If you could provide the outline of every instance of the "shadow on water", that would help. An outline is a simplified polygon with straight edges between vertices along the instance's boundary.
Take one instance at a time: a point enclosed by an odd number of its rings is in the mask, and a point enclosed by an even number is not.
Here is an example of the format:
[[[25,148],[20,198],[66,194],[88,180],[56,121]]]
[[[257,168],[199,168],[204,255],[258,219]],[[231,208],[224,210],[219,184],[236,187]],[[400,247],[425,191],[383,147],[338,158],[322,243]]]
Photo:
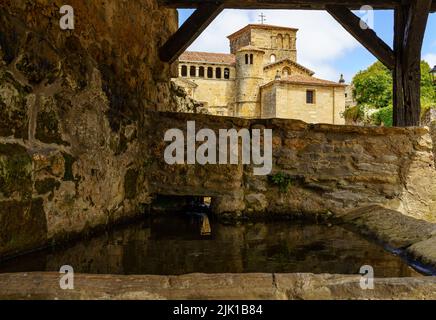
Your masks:
[[[1,272],[58,271],[62,265],[71,265],[75,272],[97,274],[138,274],[177,275],[191,273],[241,273],[256,272],[283,273],[306,272],[312,273],[357,274],[361,266],[370,265],[374,267],[376,277],[402,277],[419,275],[401,258],[386,251],[381,247],[341,227],[290,222],[250,223],[239,225],[226,225],[209,220],[204,213],[185,213],[170,215],[159,215],[142,222],[120,228],[64,248],[51,249],[23,256],[3,263],[0,267]]]

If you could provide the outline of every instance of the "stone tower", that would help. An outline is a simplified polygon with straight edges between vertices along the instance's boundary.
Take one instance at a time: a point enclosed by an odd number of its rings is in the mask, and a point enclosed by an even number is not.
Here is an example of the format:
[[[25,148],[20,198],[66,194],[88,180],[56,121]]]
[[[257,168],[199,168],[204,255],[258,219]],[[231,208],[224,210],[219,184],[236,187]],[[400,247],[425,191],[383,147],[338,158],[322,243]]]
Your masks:
[[[259,88],[263,82],[264,51],[253,46],[248,45],[239,49],[236,53],[236,95],[235,116],[246,117],[257,117],[260,113],[260,92]]]
[[[250,45],[255,47],[264,51],[264,65],[287,59],[297,62],[297,49],[296,45],[298,29],[285,27],[267,25],[251,24],[229,36],[231,53],[235,55],[240,48]]]

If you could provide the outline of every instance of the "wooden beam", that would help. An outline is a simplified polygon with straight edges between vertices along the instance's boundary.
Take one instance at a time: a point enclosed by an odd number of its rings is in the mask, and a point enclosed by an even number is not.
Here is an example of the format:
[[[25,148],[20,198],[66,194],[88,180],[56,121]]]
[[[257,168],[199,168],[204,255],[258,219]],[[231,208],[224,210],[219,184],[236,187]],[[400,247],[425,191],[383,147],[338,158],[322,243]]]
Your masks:
[[[396,63],[393,74],[393,125],[397,127],[405,126],[404,98],[403,71],[402,61],[403,49],[403,44],[405,28],[405,13],[408,9],[401,6],[394,10],[394,48]]]
[[[348,8],[341,6],[329,6],[325,9],[352,35],[366,48],[386,66],[392,70],[395,66],[395,58],[393,50],[382,40],[377,35],[374,31],[369,28],[365,29],[361,28],[361,19],[351,12]]]
[[[164,45],[160,49],[159,53],[161,61],[172,63],[188,48],[219,14],[224,8],[221,4],[216,2],[200,5],[198,8],[185,22],[176,33],[172,35]]]
[[[401,5],[402,0],[321,0],[158,0],[160,6],[163,6],[173,8],[197,8],[204,4],[212,4],[221,3],[225,8],[244,9],[294,9],[321,10],[326,8],[326,6],[336,5],[340,5],[356,11],[365,5],[369,5],[376,9],[394,9]],[[431,11],[436,13],[436,0],[433,0]]]
[[[421,54],[425,31],[432,3],[432,0],[410,0],[395,10],[395,33],[394,46],[396,57],[396,62],[394,74],[394,126],[420,126],[420,121],[421,105],[420,101],[421,91]]]

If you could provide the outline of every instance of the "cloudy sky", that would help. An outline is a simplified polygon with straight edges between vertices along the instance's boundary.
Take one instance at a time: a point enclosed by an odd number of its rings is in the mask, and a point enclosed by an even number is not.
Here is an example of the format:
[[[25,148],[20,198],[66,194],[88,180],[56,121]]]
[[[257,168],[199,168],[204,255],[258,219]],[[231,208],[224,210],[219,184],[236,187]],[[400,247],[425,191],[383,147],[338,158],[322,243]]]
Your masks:
[[[229,53],[229,45],[227,36],[250,23],[259,23],[259,14],[264,13],[267,19],[266,24],[270,24],[299,28],[297,36],[298,62],[315,71],[317,77],[337,81],[342,72],[347,81],[351,81],[352,77],[360,70],[364,69],[376,61],[374,57],[340,26],[330,15],[323,11],[275,10],[225,10],[205,31],[188,50],[195,51],[218,52]],[[387,43],[392,46],[393,32],[393,11],[376,11],[374,18],[374,28],[378,35]],[[430,16],[423,51],[423,59],[427,60],[432,66],[436,64],[436,12]],[[180,23],[183,23],[192,12],[191,10],[179,10],[180,16]]]

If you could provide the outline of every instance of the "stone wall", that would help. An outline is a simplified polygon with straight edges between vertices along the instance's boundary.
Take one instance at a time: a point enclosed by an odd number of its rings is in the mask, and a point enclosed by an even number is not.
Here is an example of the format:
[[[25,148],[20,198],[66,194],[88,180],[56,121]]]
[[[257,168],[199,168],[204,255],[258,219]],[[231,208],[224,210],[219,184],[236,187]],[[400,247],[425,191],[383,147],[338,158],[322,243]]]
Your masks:
[[[379,204],[419,219],[436,222],[436,175],[431,137],[426,128],[374,128],[327,125],[310,125],[296,120],[252,120],[195,115],[163,113],[149,113],[149,121],[157,125],[150,134],[148,169],[151,173],[150,190],[153,194],[212,196],[215,214],[229,217],[252,216],[270,217],[274,215],[289,216],[328,216],[332,214],[340,215],[350,209]],[[203,128],[217,129],[268,128],[273,130],[273,171],[270,176],[253,176],[253,166],[231,165],[167,165],[163,158],[165,147],[169,144],[163,141],[165,131],[172,128],[178,128],[186,132],[186,122],[196,120],[197,131]],[[290,183],[288,187],[271,182],[274,176],[280,176]]]
[[[280,81],[276,81],[263,86],[261,90],[262,100],[262,117],[266,117],[271,116],[286,119],[298,119],[310,123],[323,123],[340,125],[345,124],[345,119],[341,116],[345,110],[345,88],[341,86],[303,85],[297,85]],[[308,104],[306,100],[307,89],[315,91],[315,104]]]
[[[63,31],[59,28],[59,7],[64,4],[59,0],[3,0],[0,9],[0,258],[29,250],[140,214],[141,205],[151,204],[154,195],[196,195],[213,196],[215,213],[223,215],[288,215],[340,213],[346,209],[377,203],[399,210],[408,215],[433,221],[435,209],[435,175],[431,139],[426,129],[381,129],[310,125],[297,121],[273,120],[250,120],[214,117],[202,115],[152,112],[180,110],[169,78],[173,67],[158,60],[158,49],[177,28],[177,11],[158,9],[156,0],[123,1],[109,0],[102,4],[90,1],[71,0],[69,4],[75,9],[75,30]],[[164,133],[169,128],[185,128],[187,120],[196,120],[198,127],[212,129],[265,127],[274,129],[274,169],[272,175],[285,175],[292,185],[285,191],[272,183],[270,177],[254,177],[252,167],[236,165],[222,166],[169,166],[163,163]]]
[[[177,11],[158,8],[156,0],[123,1],[113,0],[102,2],[78,0],[69,1],[75,12],[75,30],[62,31],[59,26],[60,15],[59,8],[66,3],[59,0],[2,0],[0,8],[0,257],[32,249],[69,236],[137,214],[139,204],[149,202],[145,174],[141,172],[145,152],[144,110],[177,110],[177,104],[171,103],[172,93],[170,81],[171,66],[161,62],[158,56],[158,48],[178,27]]]

